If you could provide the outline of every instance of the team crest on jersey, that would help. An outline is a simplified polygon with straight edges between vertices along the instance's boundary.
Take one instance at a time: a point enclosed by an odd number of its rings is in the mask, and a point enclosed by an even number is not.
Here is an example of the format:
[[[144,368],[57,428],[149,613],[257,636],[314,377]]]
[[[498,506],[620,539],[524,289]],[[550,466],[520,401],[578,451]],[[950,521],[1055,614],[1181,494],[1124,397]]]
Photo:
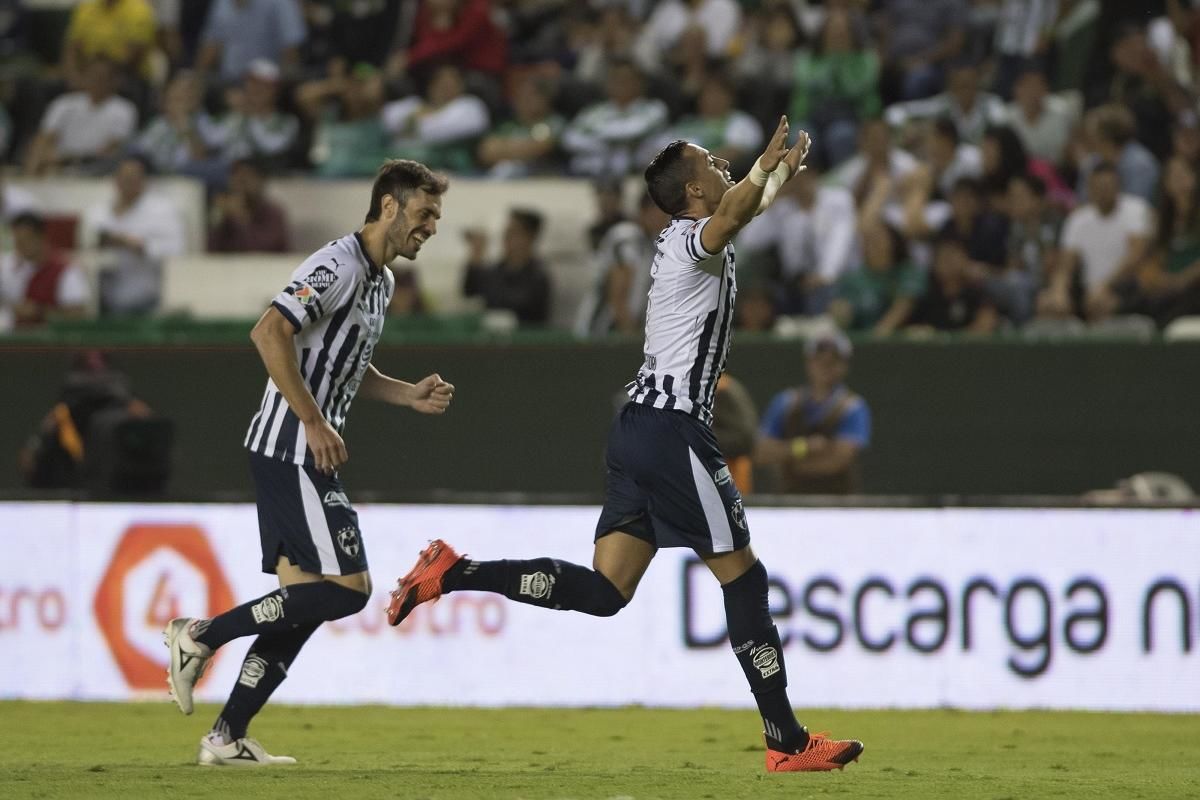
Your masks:
[[[747,526],[744,508],[742,500],[739,498],[734,503],[730,512],[733,521],[739,529],[746,530]]]
[[[357,530],[353,527],[345,527],[338,532],[337,539],[339,546],[348,557],[356,557],[360,551],[360,543]]]
[[[337,276],[335,272],[327,267],[323,265],[317,267],[305,278],[303,282],[311,287],[320,295],[337,281]]]

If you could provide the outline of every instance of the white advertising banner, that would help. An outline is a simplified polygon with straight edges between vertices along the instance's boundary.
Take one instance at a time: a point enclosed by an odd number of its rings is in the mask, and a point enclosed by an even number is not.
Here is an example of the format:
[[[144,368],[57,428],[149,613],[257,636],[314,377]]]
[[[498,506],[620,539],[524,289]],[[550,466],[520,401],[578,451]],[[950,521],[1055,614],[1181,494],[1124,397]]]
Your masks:
[[[783,640],[793,702],[798,706],[1140,709],[1200,712],[1200,516],[1184,511],[1057,510],[854,510],[758,509],[749,512],[753,546],[770,571],[772,609]],[[439,536],[475,558],[554,557],[588,565],[596,508],[453,506],[364,506],[358,510],[377,591],[365,612],[321,628],[293,666],[276,698],[283,702],[400,704],[751,706],[751,700],[726,638],[721,590],[703,565],[686,551],[661,550],[630,605],[613,619],[522,606],[490,594],[456,593],[419,609],[398,629],[385,624],[386,593],[427,540]],[[270,591],[274,578],[261,574],[256,515],[251,505],[131,505],[12,503],[0,506],[0,698],[165,699],[163,626],[171,617],[211,615]],[[201,700],[221,701],[236,679],[248,639],[222,649],[197,693]]]

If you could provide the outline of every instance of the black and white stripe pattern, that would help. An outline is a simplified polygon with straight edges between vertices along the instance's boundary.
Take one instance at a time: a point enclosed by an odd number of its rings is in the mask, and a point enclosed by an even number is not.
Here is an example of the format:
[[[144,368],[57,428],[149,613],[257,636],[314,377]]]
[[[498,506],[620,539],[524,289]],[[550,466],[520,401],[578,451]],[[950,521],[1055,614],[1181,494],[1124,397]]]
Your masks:
[[[300,374],[329,425],[343,432],[347,415],[380,334],[395,282],[390,272],[371,263],[357,234],[335,241],[308,259],[295,274],[292,281],[272,303],[297,329],[295,340]],[[303,424],[288,406],[272,379],[268,381],[258,412],[253,417],[244,444],[253,452],[297,464],[312,463]],[[325,288],[317,292],[305,278],[318,273]]]

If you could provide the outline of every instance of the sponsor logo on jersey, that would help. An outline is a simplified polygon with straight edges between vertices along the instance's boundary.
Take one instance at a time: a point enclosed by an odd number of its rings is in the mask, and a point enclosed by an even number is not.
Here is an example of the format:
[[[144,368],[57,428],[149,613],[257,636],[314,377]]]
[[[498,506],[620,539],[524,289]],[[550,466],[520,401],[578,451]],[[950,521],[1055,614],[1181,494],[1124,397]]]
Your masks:
[[[337,279],[336,273],[327,266],[322,265],[317,267],[304,279],[304,283],[310,286],[320,294],[322,293],[335,283]]]

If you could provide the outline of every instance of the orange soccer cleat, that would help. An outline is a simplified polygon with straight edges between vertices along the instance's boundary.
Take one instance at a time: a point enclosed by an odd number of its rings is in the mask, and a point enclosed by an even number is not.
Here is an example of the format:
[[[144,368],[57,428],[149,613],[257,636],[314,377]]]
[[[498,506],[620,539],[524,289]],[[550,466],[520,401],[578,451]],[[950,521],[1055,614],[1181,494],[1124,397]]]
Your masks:
[[[420,553],[416,564],[408,574],[398,580],[398,587],[391,592],[391,599],[387,608],[387,617],[390,625],[395,626],[401,623],[412,611],[419,604],[438,600],[443,593],[442,584],[445,573],[461,558],[451,546],[438,539],[431,542],[427,548]]]
[[[809,740],[804,749],[796,753],[789,753],[768,749],[766,756],[766,768],[768,772],[821,771],[842,770],[850,762],[856,762],[864,749],[863,743],[856,740],[831,740],[826,733],[810,734]]]

